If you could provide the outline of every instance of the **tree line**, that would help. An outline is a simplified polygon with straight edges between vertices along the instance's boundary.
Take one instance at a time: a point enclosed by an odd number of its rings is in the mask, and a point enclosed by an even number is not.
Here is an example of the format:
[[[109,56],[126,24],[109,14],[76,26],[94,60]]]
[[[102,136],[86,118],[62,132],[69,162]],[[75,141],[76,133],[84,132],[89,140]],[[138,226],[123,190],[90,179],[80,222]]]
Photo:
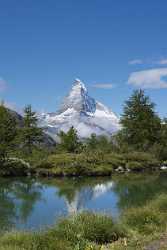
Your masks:
[[[61,152],[76,153],[94,150],[99,150],[107,152],[115,151],[117,152],[124,153],[130,151],[149,152],[153,154],[158,158],[163,160],[167,160],[167,118],[161,119],[155,110],[155,105],[145,93],[143,90],[135,90],[129,98],[124,104],[123,112],[120,118],[120,123],[121,127],[120,131],[109,138],[105,136],[97,136],[93,133],[90,138],[81,141],[78,137],[77,132],[72,126],[67,133],[62,131],[59,133],[60,143],[56,145],[55,153]],[[13,150],[21,150],[26,154],[31,155],[34,148],[38,148],[42,139],[43,132],[41,128],[38,127],[38,121],[36,113],[32,109],[30,105],[24,108],[23,124],[19,127],[16,120],[2,103],[0,106],[0,158],[4,158]]]
[[[24,110],[23,122],[20,122],[23,124],[19,124],[19,122],[9,109],[5,107],[3,103],[0,106],[0,159],[3,159],[9,155],[11,151],[23,150],[25,154],[31,154],[34,146],[41,141],[42,137],[42,129],[37,126],[37,118],[36,113],[32,111],[31,105],[26,106]]]
[[[120,131],[113,135],[109,138],[105,136],[96,136],[96,134],[92,134],[91,137],[82,143],[78,139],[77,133],[73,127],[66,134],[62,132],[61,135],[61,142],[60,147],[65,149],[69,152],[81,151],[86,150],[99,150],[107,152],[115,151],[119,153],[123,153],[135,151],[144,152],[148,152],[160,159],[165,160],[167,159],[167,118],[161,119],[155,110],[156,106],[145,93],[144,90],[135,90],[129,98],[124,104],[123,108],[123,112],[120,118],[120,123],[121,127]]]

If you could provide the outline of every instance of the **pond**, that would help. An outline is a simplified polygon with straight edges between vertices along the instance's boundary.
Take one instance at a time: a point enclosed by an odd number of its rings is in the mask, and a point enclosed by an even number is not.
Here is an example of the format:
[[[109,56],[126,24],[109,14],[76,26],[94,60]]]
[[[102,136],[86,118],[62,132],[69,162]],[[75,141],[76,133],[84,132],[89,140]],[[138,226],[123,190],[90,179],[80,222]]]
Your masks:
[[[150,174],[134,174],[114,176],[109,178],[67,178],[45,179],[23,178],[0,178],[0,226],[1,230],[10,230],[15,228],[19,230],[23,229],[28,230],[38,230],[55,224],[59,217],[86,210],[89,210],[108,213],[112,215],[117,220],[124,210],[130,207],[135,207],[143,205],[148,201],[163,192],[167,192],[167,174],[163,173],[152,173]]]

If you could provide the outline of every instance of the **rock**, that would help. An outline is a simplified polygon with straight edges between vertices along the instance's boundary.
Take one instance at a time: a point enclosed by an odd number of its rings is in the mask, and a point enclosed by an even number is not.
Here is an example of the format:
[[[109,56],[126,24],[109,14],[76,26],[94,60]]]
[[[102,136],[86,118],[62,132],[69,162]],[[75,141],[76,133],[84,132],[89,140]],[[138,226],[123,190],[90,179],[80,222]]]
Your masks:
[[[160,170],[167,170],[167,166],[162,166],[161,165]]]
[[[114,170],[117,172],[124,172],[125,171],[123,167],[121,166],[120,166],[116,169]]]

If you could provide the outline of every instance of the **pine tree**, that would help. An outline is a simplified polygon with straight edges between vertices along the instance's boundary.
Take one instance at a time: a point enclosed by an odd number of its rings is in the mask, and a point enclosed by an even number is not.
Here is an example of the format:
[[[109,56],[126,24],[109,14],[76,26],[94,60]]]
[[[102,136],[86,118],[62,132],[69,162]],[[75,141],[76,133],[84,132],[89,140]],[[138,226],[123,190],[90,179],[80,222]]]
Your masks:
[[[21,130],[21,141],[23,145],[23,146],[30,155],[34,146],[41,141],[42,135],[42,129],[37,126],[38,119],[37,118],[36,113],[32,111],[31,105],[29,105],[25,107],[24,112],[24,116],[23,127]]]
[[[2,104],[0,106],[0,159],[2,159],[7,156],[8,151],[10,150],[13,144],[13,142],[15,138],[17,131],[16,124],[16,120],[11,115],[7,108]]]
[[[95,133],[92,133],[90,137],[90,138],[87,139],[87,145],[88,149],[93,150],[97,148],[98,141],[97,137]]]
[[[81,146],[81,142],[80,144],[79,139],[77,133],[77,131],[73,128],[75,127],[71,127],[67,133],[66,133],[62,131],[60,132],[59,137],[60,135],[61,145],[60,143],[61,148],[62,148],[67,151],[67,152],[72,153],[79,151],[79,150]]]
[[[125,102],[124,111],[124,112],[121,118],[121,124],[123,128],[122,133],[123,136],[125,140],[129,145],[133,145],[135,148],[140,149],[146,149],[150,146],[152,145],[159,140],[159,134],[161,126],[161,121],[155,111],[155,103],[151,102],[149,97],[144,94],[146,93],[142,90],[136,90],[129,99]]]

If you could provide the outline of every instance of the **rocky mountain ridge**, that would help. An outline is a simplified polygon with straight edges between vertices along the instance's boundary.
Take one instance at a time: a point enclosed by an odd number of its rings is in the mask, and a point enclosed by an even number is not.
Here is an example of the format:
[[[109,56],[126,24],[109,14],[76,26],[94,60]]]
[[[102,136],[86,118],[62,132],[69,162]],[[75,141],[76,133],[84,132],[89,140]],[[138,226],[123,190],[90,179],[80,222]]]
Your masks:
[[[83,82],[78,79],[76,79],[69,94],[65,97],[62,104],[57,112],[47,113],[40,113],[38,116],[39,122],[39,126],[43,128],[45,132],[49,135],[55,140],[57,140],[57,135],[61,130],[66,132],[73,126],[77,131],[80,138],[85,138],[89,137],[93,133],[97,134],[97,136],[102,135],[110,136],[114,133],[117,132],[120,128],[119,122],[119,118],[115,115],[113,111],[104,105],[88,95],[88,92]]]

